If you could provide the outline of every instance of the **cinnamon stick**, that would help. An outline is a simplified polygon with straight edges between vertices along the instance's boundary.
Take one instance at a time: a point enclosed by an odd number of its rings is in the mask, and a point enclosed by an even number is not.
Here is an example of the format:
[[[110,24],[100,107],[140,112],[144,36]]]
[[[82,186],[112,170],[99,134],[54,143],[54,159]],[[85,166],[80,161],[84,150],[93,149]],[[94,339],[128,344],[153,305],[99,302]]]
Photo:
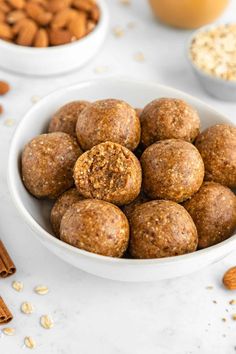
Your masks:
[[[2,241],[0,239],[0,277],[4,278],[9,276],[15,273],[16,272],[16,268],[13,262],[4,245]]]
[[[5,324],[9,322],[13,319],[13,315],[12,314],[3,300],[1,296],[0,299],[0,325]]]

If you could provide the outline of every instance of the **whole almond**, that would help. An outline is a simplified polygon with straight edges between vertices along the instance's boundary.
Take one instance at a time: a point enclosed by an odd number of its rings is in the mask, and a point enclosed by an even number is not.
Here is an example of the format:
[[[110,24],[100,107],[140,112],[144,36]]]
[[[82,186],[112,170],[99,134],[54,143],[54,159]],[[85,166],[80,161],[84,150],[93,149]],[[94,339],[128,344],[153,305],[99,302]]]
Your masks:
[[[1,22],[0,25],[0,38],[3,39],[12,39],[13,37],[13,33],[11,27],[7,24]]]
[[[29,20],[28,18],[24,18],[19,20],[12,26],[12,31],[14,35],[17,35],[19,32],[21,28],[25,26],[26,23],[26,26]]]
[[[36,23],[32,20],[28,19],[28,20],[20,29],[17,39],[16,43],[23,46],[30,46],[32,45],[37,31],[37,27]]]
[[[49,32],[49,41],[51,45],[61,45],[69,43],[72,41],[73,41],[73,36],[68,30],[58,29],[51,29]]]
[[[84,12],[78,12],[77,16],[69,23],[68,28],[68,29],[72,35],[76,37],[78,39],[82,38],[86,33],[86,16]]]
[[[23,9],[25,5],[25,0],[7,0],[8,2],[13,8],[18,9]]]
[[[0,81],[0,95],[5,95],[10,89],[10,87],[8,83],[4,81]]]
[[[223,283],[225,287],[229,290],[236,290],[236,267],[233,267],[226,271],[223,278]]]
[[[50,0],[48,4],[48,10],[53,13],[55,13],[64,9],[70,6],[72,1],[73,0]]]
[[[11,7],[9,5],[2,1],[0,1],[0,11],[4,13],[9,13],[7,12],[11,11]]]
[[[86,0],[73,0],[73,6],[80,10],[88,12],[91,11],[94,6],[94,1]]]
[[[6,20],[9,24],[14,24],[20,20],[26,17],[26,15],[24,11],[20,10],[16,10],[11,12],[10,11],[7,15]]]
[[[30,1],[26,5],[26,11],[29,17],[30,17],[39,24],[45,26],[43,25],[47,25],[50,22],[52,18],[52,14],[50,12],[46,12],[38,3]]]
[[[44,47],[48,47],[49,43],[49,41],[48,34],[46,30],[42,28],[41,28],[37,31],[34,41],[34,46],[40,48]]]
[[[73,9],[69,8],[66,8],[56,13],[51,23],[51,27],[55,29],[59,29],[67,26],[69,22],[73,20],[77,15],[77,11]]]

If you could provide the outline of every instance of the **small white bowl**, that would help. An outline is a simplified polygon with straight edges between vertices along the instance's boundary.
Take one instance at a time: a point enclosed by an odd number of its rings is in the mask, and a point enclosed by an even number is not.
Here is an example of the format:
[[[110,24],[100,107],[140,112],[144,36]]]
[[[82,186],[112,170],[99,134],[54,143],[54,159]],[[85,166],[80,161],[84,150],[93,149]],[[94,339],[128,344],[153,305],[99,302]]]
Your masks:
[[[82,66],[92,58],[97,52],[104,41],[108,28],[108,10],[105,0],[98,0],[101,14],[99,22],[93,31],[83,38],[75,42],[63,45],[44,48],[25,47],[10,43],[0,39],[0,67],[18,73],[22,74],[42,76],[66,73]]]
[[[102,79],[85,82],[56,91],[39,101],[23,118],[17,128],[10,147],[8,173],[8,182],[12,198],[24,221],[31,229],[33,234],[52,252],[67,262],[85,271],[103,277],[123,281],[150,281],[171,278],[184,275],[198,270],[222,258],[231,252],[236,246],[236,235],[217,245],[192,253],[180,256],[158,259],[141,260],[127,259],[121,259],[102,256],[78,249],[63,242],[52,236],[49,220],[49,213],[50,203],[38,200],[30,195],[25,188],[22,182],[20,170],[20,158],[23,147],[32,138],[46,131],[51,116],[58,108],[67,102],[79,99],[83,99],[92,101],[109,97],[124,99],[135,107],[142,107],[152,100],[159,97],[174,97],[184,99],[198,110],[201,119],[202,129],[217,123],[230,123],[229,120],[199,100],[180,91],[153,83],[143,82],[126,79]]]
[[[187,48],[187,57],[193,70],[195,75],[201,84],[204,89],[212,96],[224,101],[236,101],[236,81],[231,81],[225,80],[215,76],[211,75],[204,71],[195,64],[191,57],[190,53],[190,49],[192,41],[195,37],[197,35],[201,32],[205,32],[207,30],[218,27],[220,25],[224,25],[222,22],[217,24],[204,26],[199,29],[192,34],[189,40]]]

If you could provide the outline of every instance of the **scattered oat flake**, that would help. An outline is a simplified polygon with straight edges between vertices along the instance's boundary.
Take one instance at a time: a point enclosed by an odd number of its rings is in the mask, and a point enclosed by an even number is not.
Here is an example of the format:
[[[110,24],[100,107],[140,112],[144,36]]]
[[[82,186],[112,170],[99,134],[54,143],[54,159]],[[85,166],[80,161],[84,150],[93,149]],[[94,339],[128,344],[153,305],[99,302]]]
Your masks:
[[[20,281],[13,281],[12,284],[13,289],[19,292],[21,292],[23,289],[23,283]]]
[[[5,335],[9,336],[13,336],[15,333],[15,328],[7,327],[6,327],[2,329],[2,333]]]
[[[23,302],[21,306],[21,309],[22,313],[27,314],[32,314],[34,310],[34,309],[31,303],[29,302]]]
[[[125,36],[124,35],[124,31],[121,27],[117,26],[113,28],[113,32],[114,36],[119,37]]]
[[[34,289],[35,292],[40,295],[46,295],[49,291],[48,287],[43,285],[38,285],[40,286],[36,286]]]
[[[98,74],[103,73],[108,71],[108,66],[99,66],[95,68],[94,71],[94,72]]]
[[[36,95],[31,97],[31,102],[33,103],[37,103],[41,98],[38,96]]]
[[[136,23],[132,21],[131,21],[127,23],[127,27],[131,29],[135,27],[136,25]]]
[[[142,52],[139,52],[135,53],[133,57],[135,61],[140,62],[146,61],[145,60],[145,58],[143,53]]]
[[[131,5],[131,0],[120,0],[120,3],[123,5]]]
[[[26,347],[30,349],[34,349],[36,347],[36,343],[34,339],[31,337],[28,336],[24,338],[24,343]]]
[[[12,126],[16,123],[15,122],[13,119],[9,118],[10,119],[6,119],[4,122],[4,125],[7,126],[11,127]]]
[[[230,306],[231,305],[235,305],[236,304],[236,300],[234,299],[233,299],[229,301]]]
[[[226,318],[222,318],[222,321],[225,322],[226,322]]]
[[[54,326],[54,322],[53,321],[49,315],[42,315],[40,318],[40,323],[42,327],[46,329],[50,329]]]

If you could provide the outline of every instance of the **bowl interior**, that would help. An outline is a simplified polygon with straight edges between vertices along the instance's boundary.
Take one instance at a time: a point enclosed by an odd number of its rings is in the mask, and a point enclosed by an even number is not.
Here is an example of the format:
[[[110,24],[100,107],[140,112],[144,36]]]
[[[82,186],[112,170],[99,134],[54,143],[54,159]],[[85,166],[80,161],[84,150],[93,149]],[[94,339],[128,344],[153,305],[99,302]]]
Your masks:
[[[230,123],[229,120],[202,102],[195,98],[177,90],[160,85],[125,79],[100,79],[82,83],[59,90],[47,96],[37,103],[22,119],[17,128],[12,141],[9,158],[8,180],[11,193],[16,205],[27,223],[35,230],[35,225],[40,225],[41,231],[45,230],[49,234],[53,233],[49,222],[49,211],[53,202],[38,200],[31,196],[26,190],[21,180],[20,167],[20,159],[22,150],[25,144],[34,137],[44,132],[46,132],[50,118],[54,112],[64,104],[70,101],[83,99],[92,101],[107,98],[118,98],[126,101],[135,107],[142,108],[153,99],[161,97],[173,97],[183,99],[198,110],[201,120],[201,129],[217,123]],[[55,240],[54,236],[48,236],[53,240]]]

